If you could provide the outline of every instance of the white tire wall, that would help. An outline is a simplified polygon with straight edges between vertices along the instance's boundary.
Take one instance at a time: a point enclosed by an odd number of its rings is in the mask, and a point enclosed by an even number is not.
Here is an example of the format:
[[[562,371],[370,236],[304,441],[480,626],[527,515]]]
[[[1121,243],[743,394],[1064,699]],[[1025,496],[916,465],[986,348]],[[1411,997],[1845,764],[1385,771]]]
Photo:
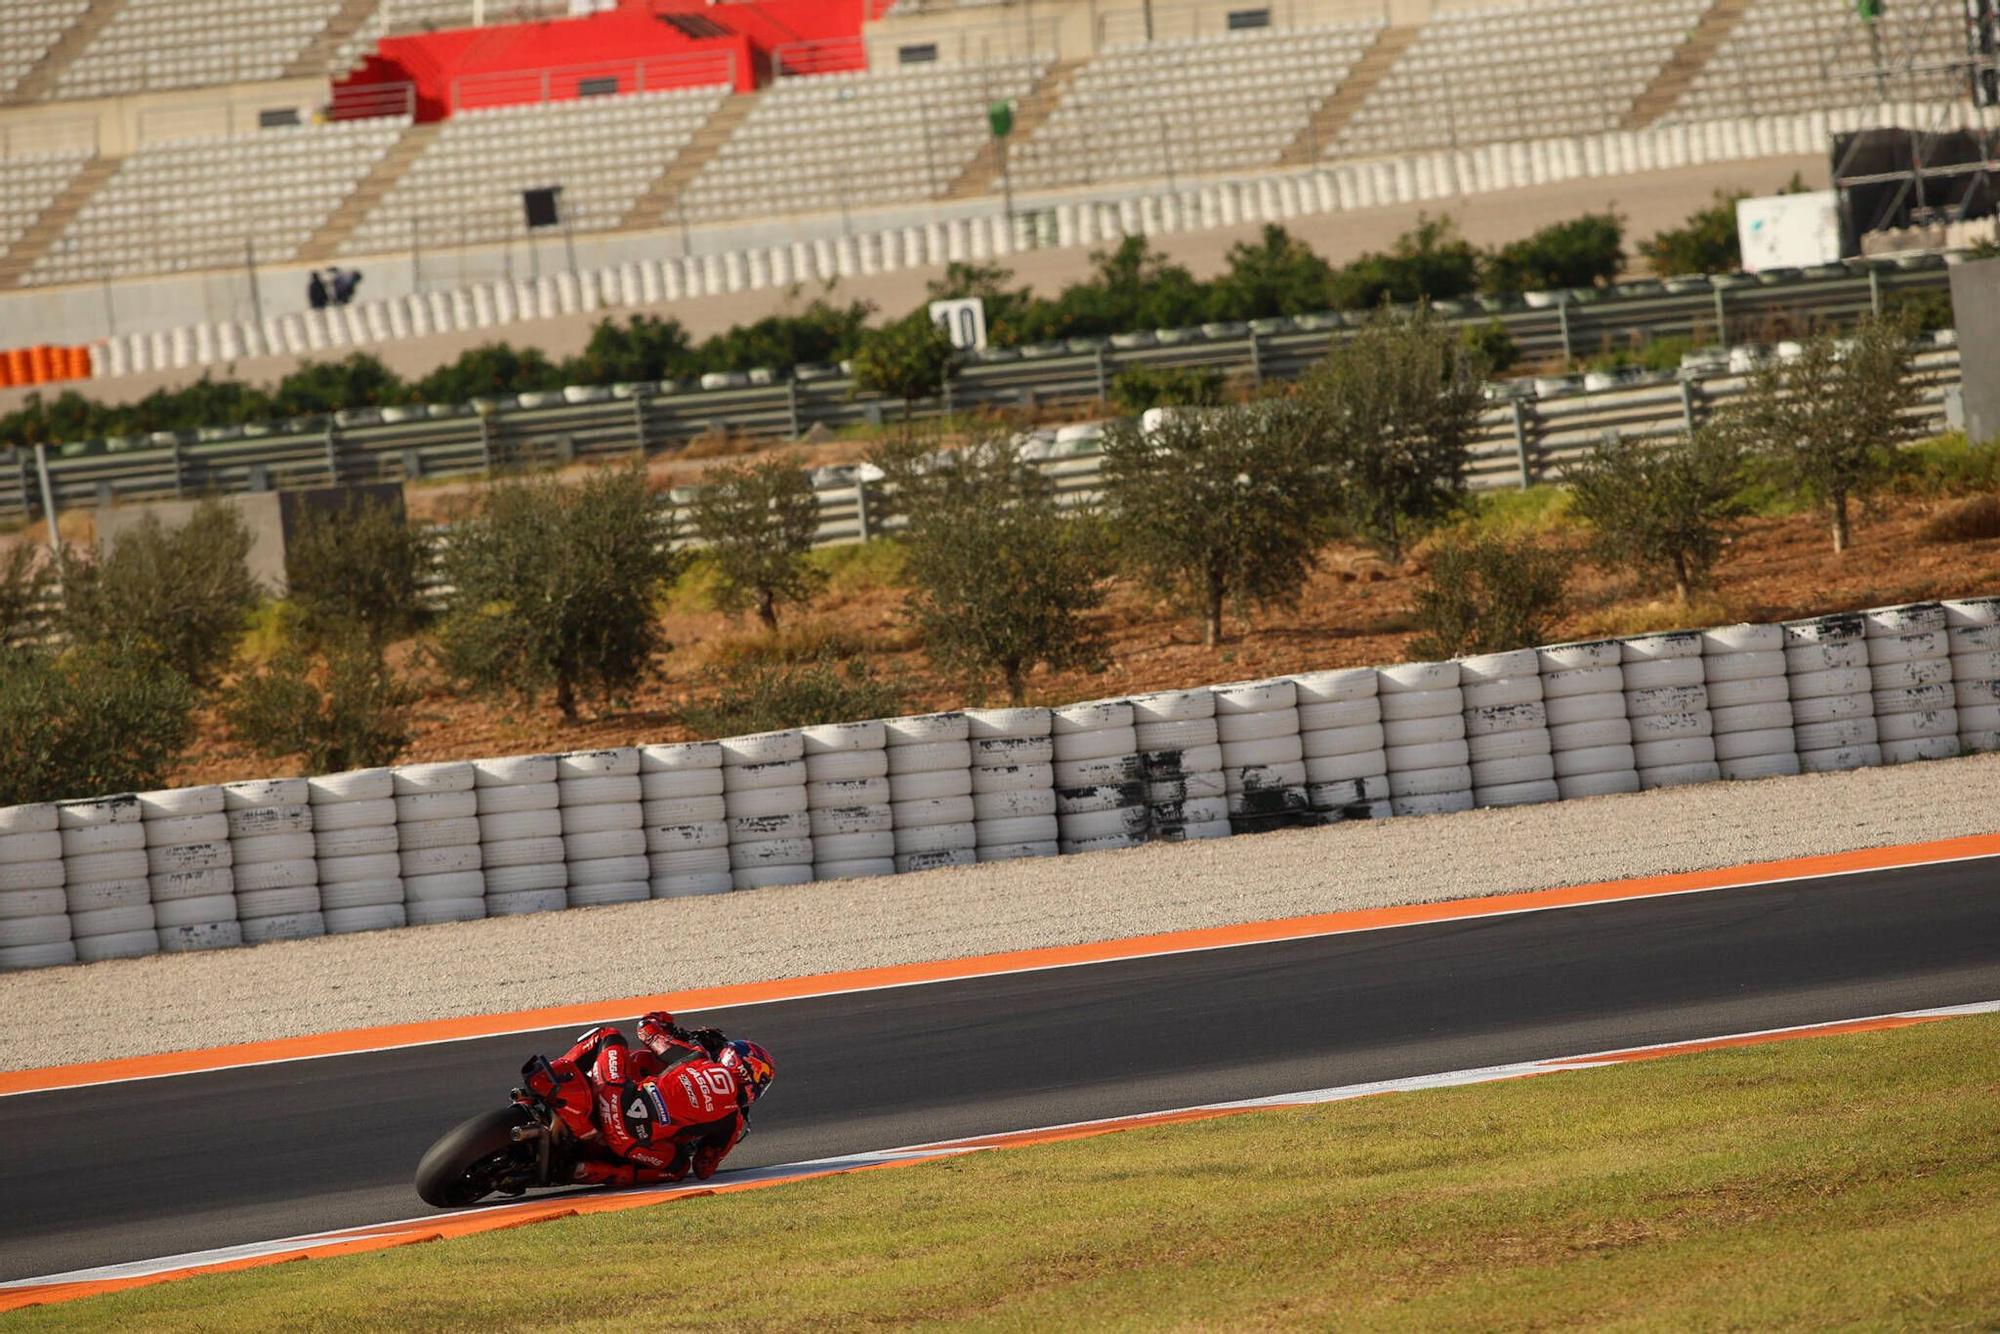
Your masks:
[[[73,963],[79,958],[72,936],[70,902],[65,889],[66,872],[61,824],[55,803],[40,803],[0,808],[0,972]],[[93,907],[132,903],[134,886],[113,886],[104,899],[78,900]],[[137,902],[151,911],[143,875],[137,888]]]
[[[138,794],[148,854],[147,891],[155,913],[155,935],[158,948],[171,953],[240,946],[233,873],[234,849],[230,835],[224,790],[217,785]],[[107,887],[78,886],[69,896],[72,913],[105,900]]]
[[[725,739],[717,743],[721,759],[727,836],[725,871],[734,890],[811,882],[814,857],[807,794],[806,740],[802,731],[794,729]],[[654,880],[666,880],[681,872],[668,871],[662,854],[651,854]],[[672,897],[695,891],[675,887],[661,896]]]
[[[1784,628],[1776,624],[1740,624],[1703,631],[1702,661],[1712,723],[1712,736],[1719,774],[1728,781],[1792,775],[1800,772],[1797,735],[1790,703]],[[1775,698],[1782,688],[1785,698]]]
[[[1961,752],[1972,753],[2000,750],[2000,598],[1988,597],[1943,602],[1947,625],[1946,634],[1953,669],[1954,703],[1959,719]]]
[[[886,749],[889,731],[881,719],[860,722],[812,726],[801,730],[804,752],[798,773],[804,780],[807,832],[811,837],[814,880],[848,879],[870,874],[893,873],[894,839]]]
[[[150,863],[144,820],[147,808],[135,794],[57,804],[56,832],[14,836],[12,856],[45,859],[52,853],[61,856],[63,894],[42,904],[53,911],[16,916],[0,908],[0,948],[48,947],[59,954],[61,942],[70,942],[77,960],[85,962],[150,954],[159,949],[149,885]],[[213,798],[154,800],[153,809],[176,807],[191,812],[213,803]],[[189,833],[215,835],[213,814],[171,817],[196,821]]]
[[[1127,700],[1101,700],[1052,709],[1051,720],[1059,851],[1065,855],[1138,846],[1150,837],[1151,823],[1146,766],[1140,755],[1135,711]]]
[[[1225,784],[1225,807],[1232,833],[1245,834],[1313,824],[1300,728],[1296,683],[1289,677],[1212,687]]]
[[[1166,841],[1187,841],[1219,821],[1227,827],[1227,787],[1224,775],[1214,692],[1205,689],[1159,692],[1131,698],[1134,739],[1138,749],[1150,837]]]
[[[1467,745],[1475,805],[1486,807],[1534,804],[1559,799],[1537,652],[1531,648],[1470,657],[1460,661],[1460,688],[1464,707],[1462,728]]]
[[[635,747],[616,747],[599,750],[572,752],[557,756],[557,785],[568,907],[588,907],[649,898],[651,876],[643,814],[644,788],[642,751]]]
[[[1309,808],[1322,823],[1351,819],[1383,818],[1391,814],[1378,678],[1375,668],[1354,668],[1293,676]]]
[[[1955,757],[1961,753],[1959,716],[1949,633],[1950,614],[1942,603],[1929,602],[1874,609],[1864,613],[1874,709],[1882,763],[1891,764]]]
[[[1801,771],[1806,773],[1839,771],[1881,764],[1882,756],[1876,737],[1872,676],[1867,665],[1868,621],[1860,614],[1848,613],[1786,622],[1783,627],[1790,699]],[[1859,726],[1829,731],[1828,723],[1865,724],[1865,741]]]
[[[972,775],[972,721],[963,711],[889,718],[883,722],[890,807],[891,857],[895,871],[901,873],[976,862],[978,837]],[[828,857],[828,861],[877,860],[872,854],[864,857]]]
[[[379,768],[308,779],[309,801],[314,813],[314,847],[319,871],[322,918],[329,934],[407,925],[397,804],[397,787],[394,770]],[[388,874],[375,874],[376,861],[394,857],[395,864]],[[379,816],[387,817],[365,825],[352,820]],[[470,824],[476,841],[477,820]]]
[[[1701,631],[1675,631],[1628,638],[1620,641],[1624,696],[1641,789],[1717,781],[1721,777],[1712,737],[1713,725],[1702,658],[1704,643]]]
[[[975,837],[974,853],[978,861],[1010,860],[1035,855],[1057,855],[1059,834],[1053,778],[1053,717],[1047,708],[1013,707],[966,711]],[[1044,849],[1027,853],[1023,848]]]
[[[406,896],[406,916],[412,925],[474,920],[486,916],[535,911],[553,895],[556,907],[566,906],[568,874],[562,830],[563,814],[561,799],[562,757],[550,753],[473,761],[473,794],[479,845],[479,871],[456,875],[449,873],[424,877],[424,883]],[[492,906],[497,898],[503,900],[499,912]]]
[[[1400,664],[1378,670],[1378,699],[1384,733],[1388,791],[1392,813],[1399,816],[1437,814],[1472,808],[1473,800],[1469,747],[1462,735],[1452,740],[1388,744],[1388,734],[1405,735],[1398,725],[1439,718],[1455,719],[1462,733],[1464,702],[1458,662]]]
[[[1623,648],[1618,640],[1599,640],[1548,646],[1537,650],[1545,722],[1550,738],[1550,758],[1558,796],[1566,800],[1633,792],[1641,790],[1624,698]]]

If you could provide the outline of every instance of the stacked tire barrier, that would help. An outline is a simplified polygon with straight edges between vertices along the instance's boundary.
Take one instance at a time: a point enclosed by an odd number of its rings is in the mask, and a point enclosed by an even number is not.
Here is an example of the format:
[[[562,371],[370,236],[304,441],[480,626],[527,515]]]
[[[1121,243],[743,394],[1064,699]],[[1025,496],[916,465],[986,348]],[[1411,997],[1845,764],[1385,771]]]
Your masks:
[[[1640,791],[1630,724],[1627,718],[1621,645],[1615,639],[1558,645],[1537,649],[1554,772],[1560,797],[1565,800]]]
[[[1231,833],[1228,782],[1225,775],[1215,692],[1205,688],[1143,695],[1130,700],[1143,777],[1151,836],[1175,842],[1223,837]]]
[[[138,797],[146,838],[148,893],[153,906],[158,944],[163,952],[178,953],[239,946],[245,942],[237,919],[232,846],[223,790],[216,785],[142,793]],[[103,892],[80,891],[71,902],[71,912],[107,901]]]
[[[1970,753],[2000,750],[2000,597],[1948,601],[1944,603],[1953,674],[1954,700],[1959,719],[1961,752]]]
[[[970,721],[962,712],[946,712],[893,718],[884,722],[893,826],[894,868],[898,873],[972,864],[977,860],[976,806],[972,795]]]
[[[895,873],[896,840],[886,748],[887,732],[881,719],[860,722],[823,725],[803,728],[806,809],[813,850],[814,880],[844,879]]]
[[[730,891],[733,885],[729,861],[729,830],[724,793],[722,748],[713,741],[641,747],[640,754],[641,811],[649,866],[651,898],[669,898],[699,896]]]
[[[1378,674],[1372,667],[1319,672],[1294,677],[1309,808],[1324,822],[1344,819],[1387,818],[1391,813]]]
[[[573,752],[557,757],[558,792],[567,881],[567,905],[573,907],[640,901],[651,897],[651,870],[643,824],[640,750],[632,746]]]
[[[478,811],[477,772],[471,762],[442,762],[399,766],[391,774],[394,812],[397,824],[397,868],[405,889],[404,912],[422,904],[425,917],[435,920],[455,920],[484,913],[485,886],[483,836]],[[330,910],[332,901],[323,883],[323,898]],[[356,914],[352,921],[381,920]],[[472,904],[477,901],[480,911],[474,915]]]
[[[406,909],[412,923],[476,919],[483,916],[511,916],[562,909],[567,906],[568,870],[565,857],[558,759],[553,755],[527,755],[472,761],[473,795],[480,842],[479,895],[472,897],[470,880],[460,882],[465,893],[410,901]]]
[[[1878,740],[1882,763],[1889,764],[1954,757],[1960,753],[1958,720],[1945,610],[1941,603],[1930,602],[1875,609],[1865,613],[1867,649]]]
[[[1463,716],[1475,805],[1488,807],[1526,805],[1558,800],[1560,796],[1556,781],[1538,654],[1532,648],[1465,658],[1459,664],[1464,711]]]
[[[1379,696],[1392,812],[1396,815],[1440,814],[1472,809],[1473,798],[1468,746],[1464,739],[1464,706],[1458,662],[1402,664],[1379,669]]]
[[[324,934],[309,788],[306,779],[270,779],[226,784],[223,788],[226,819],[231,842],[232,867],[242,939],[247,944],[308,938]]]
[[[1866,622],[1857,614],[1844,614],[1787,622],[1784,626],[1789,693],[1801,771],[1811,773],[1845,770],[1881,764],[1866,641]]]
[[[1723,779],[1738,780],[1797,774],[1800,770],[1788,681],[1783,628],[1777,625],[1737,624],[1703,632],[1701,662],[1712,723],[1713,746],[1720,775]]]
[[[0,969],[292,939],[407,921],[416,924],[1117,848],[1272,828],[1547,800],[1636,792],[1641,787],[1843,770],[2000,748],[2000,596],[1545,647],[1444,662],[1346,669],[1057,707],[988,709],[829,725],[714,741],[437,764],[0,808]]]
[[[156,919],[148,888],[141,899],[139,886],[147,884],[146,836],[138,797],[129,795],[62,803],[56,808],[63,861],[66,913],[65,933],[79,962],[146,955],[157,951]]]
[[[65,869],[57,808],[53,803],[40,803],[0,808],[0,970],[39,967],[76,962],[64,886]]]
[[[975,851],[978,862],[991,862],[1058,855],[1060,834],[1053,775],[1052,715],[1047,708],[1019,707],[969,710],[966,714],[971,760],[969,776],[975,826]]]
[[[1140,756],[1133,706],[1126,700],[1101,700],[1052,709],[1052,747],[1060,852],[1064,855],[1137,846],[1148,838],[1151,827],[1145,766]]]
[[[1232,833],[1254,833],[1301,826],[1310,822],[1307,776],[1299,730],[1296,684],[1288,678],[1218,686],[1213,689],[1226,795],[1226,810]]]
[[[389,769],[375,768],[308,779],[308,795],[313,817],[312,837],[318,864],[322,918],[329,934],[407,926],[394,777]]]
[[[808,814],[803,736],[795,729],[728,738],[721,741],[726,812],[729,826],[729,853],[733,889],[740,890],[809,883],[813,876],[814,850]]]
[[[1701,632],[1683,631],[1629,638],[1621,642],[1621,665],[1627,718],[1641,787],[1645,789],[1719,781],[1702,656],[1703,642]]]

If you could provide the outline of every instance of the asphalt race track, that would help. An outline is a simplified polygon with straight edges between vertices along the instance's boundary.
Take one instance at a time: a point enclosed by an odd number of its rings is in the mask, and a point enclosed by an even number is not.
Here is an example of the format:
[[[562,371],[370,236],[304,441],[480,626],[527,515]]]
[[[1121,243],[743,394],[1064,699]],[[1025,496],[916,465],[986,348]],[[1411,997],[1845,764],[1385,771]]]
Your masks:
[[[732,1166],[775,1163],[1202,1103],[2000,997],[2000,858],[1057,969],[708,1012],[700,1018],[771,1047],[781,1074]],[[560,1051],[572,1034],[567,1030],[0,1098],[0,1281],[422,1214],[408,1180],[423,1149],[450,1124],[501,1102],[528,1053]],[[671,989],[635,960],[634,991]],[[140,1022],[142,1015],[110,1014],[105,1024]]]

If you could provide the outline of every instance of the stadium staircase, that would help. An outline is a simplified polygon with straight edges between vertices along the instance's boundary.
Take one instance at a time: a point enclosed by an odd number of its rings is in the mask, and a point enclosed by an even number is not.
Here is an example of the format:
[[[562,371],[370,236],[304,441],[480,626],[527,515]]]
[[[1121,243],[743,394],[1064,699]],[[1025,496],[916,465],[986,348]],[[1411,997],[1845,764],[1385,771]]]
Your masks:
[[[1674,107],[1723,42],[1728,38],[1749,7],[1751,0],[1716,0],[1624,116],[1619,129],[1632,130],[1648,128]]]
[[[1326,146],[1335,143],[1349,121],[1422,32],[1420,26],[1393,26],[1384,28],[1374,44],[1321,106],[1280,158],[1280,166],[1303,166],[1319,162]]]
[[[678,154],[668,162],[660,174],[625,214],[619,225],[620,231],[659,227],[673,220],[669,211],[689,185],[717,154],[756,106],[757,93],[732,93]]]
[[[1051,66],[1017,103],[1010,141],[1019,144],[1029,139],[1060,103],[1074,77],[1085,61],[1068,61]],[[989,135],[973,159],[959,174],[945,193],[945,199],[960,199],[988,195],[1001,185],[1000,141]]]
[[[0,256],[0,290],[17,289],[25,275],[67,229],[91,198],[114,176],[124,160],[119,158],[99,157],[91,160],[58,195],[4,256]]]
[[[84,15],[62,35],[35,66],[24,75],[6,99],[9,103],[28,103],[46,100],[54,94],[56,80],[63,70],[94,41],[97,36],[124,7],[124,0],[94,0]]]
[[[285,70],[282,77],[287,79],[324,77],[330,74],[337,78],[348,72],[332,68],[338,51],[380,7],[380,0],[342,0],[342,4],[326,26]]]
[[[318,264],[331,260],[365,218],[441,132],[442,122],[411,124],[392,148],[377,161],[367,174],[300,249],[295,258],[297,262]]]

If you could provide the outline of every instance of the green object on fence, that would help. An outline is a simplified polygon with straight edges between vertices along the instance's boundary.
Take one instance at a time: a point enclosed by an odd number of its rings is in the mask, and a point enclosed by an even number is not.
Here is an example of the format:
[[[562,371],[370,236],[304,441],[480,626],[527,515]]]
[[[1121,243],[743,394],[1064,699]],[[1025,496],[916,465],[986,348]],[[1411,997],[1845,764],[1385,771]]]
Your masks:
[[[1859,17],[1865,21],[1872,22],[1880,18],[1882,10],[1882,0],[1856,0],[1856,11]]]
[[[1011,133],[1014,123],[1014,113],[1011,104],[1005,101],[997,101],[988,106],[988,120],[992,135],[996,138],[1005,138]]]

